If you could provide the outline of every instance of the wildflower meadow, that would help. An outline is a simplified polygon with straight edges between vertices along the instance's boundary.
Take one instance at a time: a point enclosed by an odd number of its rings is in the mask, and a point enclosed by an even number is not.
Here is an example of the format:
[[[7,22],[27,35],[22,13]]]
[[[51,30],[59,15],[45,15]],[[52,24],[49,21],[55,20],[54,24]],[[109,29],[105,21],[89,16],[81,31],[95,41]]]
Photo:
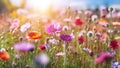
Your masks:
[[[42,13],[42,11],[37,12],[32,10],[33,9],[28,9],[21,7],[16,7],[11,8],[8,6],[5,7],[10,9],[2,10],[0,13],[0,68],[120,68],[120,16],[120,9],[117,9],[113,7],[107,6],[98,7],[94,10],[88,9],[81,10],[83,9],[78,10],[74,9],[70,6],[69,6],[64,9],[59,10],[55,11],[50,8],[47,10],[45,10],[49,12]]]

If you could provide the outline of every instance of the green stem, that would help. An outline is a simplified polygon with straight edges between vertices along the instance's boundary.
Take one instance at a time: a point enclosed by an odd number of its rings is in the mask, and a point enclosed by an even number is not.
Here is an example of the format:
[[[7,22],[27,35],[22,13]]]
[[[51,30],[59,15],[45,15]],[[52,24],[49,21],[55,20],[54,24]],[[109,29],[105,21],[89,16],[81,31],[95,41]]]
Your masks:
[[[66,42],[64,42],[63,47],[63,52],[65,53],[64,58],[64,63],[63,64],[65,68],[66,62]]]

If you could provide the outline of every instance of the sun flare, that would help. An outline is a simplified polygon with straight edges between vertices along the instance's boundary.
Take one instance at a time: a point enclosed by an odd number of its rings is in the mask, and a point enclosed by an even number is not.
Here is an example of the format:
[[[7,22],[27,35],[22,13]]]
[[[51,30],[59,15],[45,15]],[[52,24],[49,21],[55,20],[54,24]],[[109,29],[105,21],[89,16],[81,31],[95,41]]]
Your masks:
[[[48,9],[51,3],[49,0],[29,0],[29,2],[32,6],[33,8],[41,11],[44,12]]]

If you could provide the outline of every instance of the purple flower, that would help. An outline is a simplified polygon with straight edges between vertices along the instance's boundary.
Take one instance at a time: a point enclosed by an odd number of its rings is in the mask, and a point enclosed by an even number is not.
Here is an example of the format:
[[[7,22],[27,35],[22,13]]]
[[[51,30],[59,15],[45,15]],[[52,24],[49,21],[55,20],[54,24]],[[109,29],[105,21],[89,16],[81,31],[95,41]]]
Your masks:
[[[49,62],[49,58],[47,54],[41,53],[43,54],[40,54],[36,56],[35,56],[34,60],[36,64],[47,65]]]
[[[15,49],[21,52],[33,51],[35,47],[33,44],[26,42],[20,42],[22,43],[18,43],[14,45],[14,49]]]
[[[93,56],[94,54],[93,50],[92,52],[91,50],[89,53],[90,56]]]
[[[63,34],[60,35],[61,40],[68,42],[72,40],[72,39],[71,35]]]
[[[56,32],[61,32],[62,29],[60,25],[58,24],[51,24],[46,27],[46,32],[49,34],[54,34]]]
[[[112,68],[118,68],[118,66],[119,62],[117,60],[113,60],[112,63]]]

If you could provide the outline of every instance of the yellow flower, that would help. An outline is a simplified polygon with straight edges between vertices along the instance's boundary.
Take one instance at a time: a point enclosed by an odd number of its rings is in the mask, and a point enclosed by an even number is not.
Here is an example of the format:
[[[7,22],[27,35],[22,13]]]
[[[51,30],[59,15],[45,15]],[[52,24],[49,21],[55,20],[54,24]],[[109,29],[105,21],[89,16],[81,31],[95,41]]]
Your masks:
[[[9,15],[9,16],[14,18],[18,16],[17,15],[16,11],[12,11]]]

